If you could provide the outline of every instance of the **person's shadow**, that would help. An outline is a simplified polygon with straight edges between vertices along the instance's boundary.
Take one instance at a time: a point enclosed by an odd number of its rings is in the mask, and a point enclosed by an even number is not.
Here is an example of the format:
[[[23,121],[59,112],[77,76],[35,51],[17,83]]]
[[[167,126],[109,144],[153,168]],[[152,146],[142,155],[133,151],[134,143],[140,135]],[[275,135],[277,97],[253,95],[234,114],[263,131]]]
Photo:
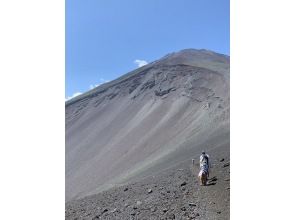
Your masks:
[[[216,176],[213,177],[208,179],[207,182],[206,186],[216,185],[217,178],[216,177]]]

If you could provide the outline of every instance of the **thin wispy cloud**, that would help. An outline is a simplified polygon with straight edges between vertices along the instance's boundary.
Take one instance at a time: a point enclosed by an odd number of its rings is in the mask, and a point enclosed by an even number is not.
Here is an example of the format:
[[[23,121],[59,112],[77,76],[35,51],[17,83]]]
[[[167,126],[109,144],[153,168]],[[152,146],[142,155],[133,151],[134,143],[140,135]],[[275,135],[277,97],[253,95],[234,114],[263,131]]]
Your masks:
[[[88,87],[91,89],[93,89],[105,83],[109,82],[110,81],[103,78],[100,78],[98,83],[96,84],[92,84]],[[65,101],[67,101],[77,96],[82,94],[82,92],[76,92],[71,96],[69,96],[65,98]]]
[[[137,59],[133,62],[139,66],[137,67],[141,67],[148,64],[148,62],[144,60],[141,60]]]
[[[101,84],[96,84],[92,85],[92,84],[88,87],[91,89],[93,89],[99,86]]]
[[[75,92],[73,95],[65,98],[65,101],[67,101],[77,96],[83,94],[80,92]]]
[[[105,80],[104,78],[100,78],[100,80],[101,84],[109,82],[109,80]]]
[[[93,89],[105,83],[109,82],[109,80],[105,80],[104,78],[100,78],[98,83],[96,84],[92,84],[88,87],[91,89]]]

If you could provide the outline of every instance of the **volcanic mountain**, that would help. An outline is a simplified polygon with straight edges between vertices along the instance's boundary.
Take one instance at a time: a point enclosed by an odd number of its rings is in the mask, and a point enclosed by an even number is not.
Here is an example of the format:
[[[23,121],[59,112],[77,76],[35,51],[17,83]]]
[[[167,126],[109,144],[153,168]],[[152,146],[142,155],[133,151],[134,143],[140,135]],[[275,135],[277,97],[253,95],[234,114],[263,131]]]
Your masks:
[[[210,156],[216,158],[222,155],[229,157],[229,77],[230,57],[206,50],[187,49],[169,54],[160,59],[128,73],[113,81],[106,83],[70,100],[65,103],[66,125],[65,170],[66,190],[66,202],[103,192],[124,185],[133,181],[139,181],[151,176],[158,177],[166,170],[170,170],[178,163],[190,162],[193,157],[198,159],[202,149],[207,151]]]

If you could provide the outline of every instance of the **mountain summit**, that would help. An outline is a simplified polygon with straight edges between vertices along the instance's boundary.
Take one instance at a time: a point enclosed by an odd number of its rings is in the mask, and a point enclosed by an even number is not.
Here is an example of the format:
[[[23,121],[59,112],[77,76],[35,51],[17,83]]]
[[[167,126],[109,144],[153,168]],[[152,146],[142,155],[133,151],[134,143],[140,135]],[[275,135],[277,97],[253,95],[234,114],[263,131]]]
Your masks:
[[[66,197],[67,201],[90,195],[136,180],[155,175],[178,164],[198,156],[202,149],[213,155],[217,155],[217,152],[224,152],[229,156],[229,77],[230,57],[206,50],[186,49],[178,52],[169,54],[158,60],[128,73],[117,79],[104,84],[66,102],[66,142],[65,157]]]

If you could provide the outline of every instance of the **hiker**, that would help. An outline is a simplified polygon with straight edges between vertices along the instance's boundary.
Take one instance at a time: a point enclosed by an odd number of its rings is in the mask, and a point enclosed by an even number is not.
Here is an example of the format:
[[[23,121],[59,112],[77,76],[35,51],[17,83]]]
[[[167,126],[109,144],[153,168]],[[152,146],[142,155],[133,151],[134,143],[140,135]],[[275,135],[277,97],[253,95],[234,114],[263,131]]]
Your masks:
[[[204,152],[206,151],[202,151],[201,155],[200,156],[200,169],[203,170],[207,170],[207,176],[209,177],[210,162],[209,161],[209,155]]]

